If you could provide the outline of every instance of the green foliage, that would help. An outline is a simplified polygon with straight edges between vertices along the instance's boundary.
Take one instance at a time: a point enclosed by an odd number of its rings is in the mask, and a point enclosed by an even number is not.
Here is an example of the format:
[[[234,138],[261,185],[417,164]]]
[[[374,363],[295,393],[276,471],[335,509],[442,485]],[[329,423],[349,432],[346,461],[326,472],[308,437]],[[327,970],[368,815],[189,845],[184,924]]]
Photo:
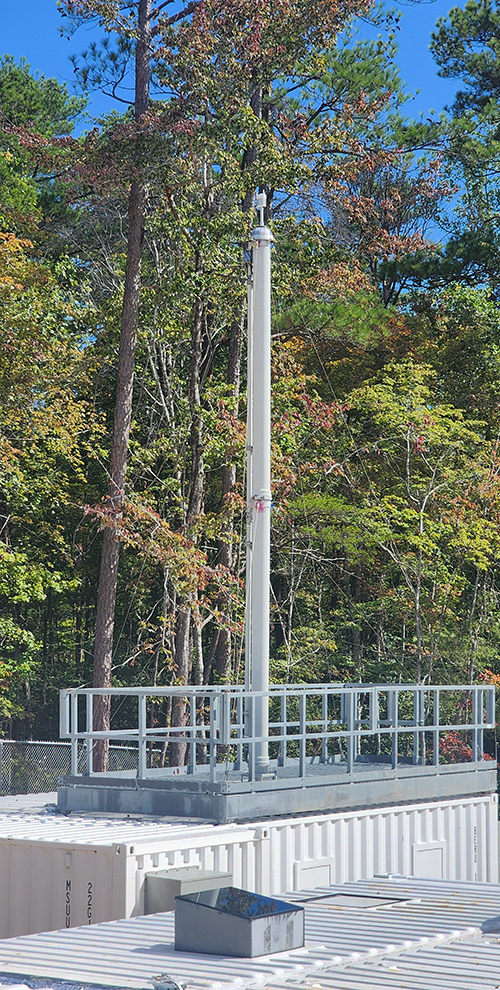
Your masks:
[[[415,315],[410,324],[425,358],[435,369],[442,399],[465,411],[467,417],[480,417],[490,425],[492,437],[496,435],[497,423],[498,383],[500,375],[500,325],[498,307],[488,290],[471,288],[465,285],[455,285],[436,295],[431,302],[428,298],[425,310],[419,312],[419,301],[415,298]]]
[[[34,672],[34,663],[37,653],[37,644],[33,633],[28,630],[23,629],[8,616],[0,616],[0,726],[13,716],[22,714],[22,708],[16,701],[16,682],[31,677]]]
[[[12,56],[4,55],[0,60],[0,229],[33,235],[44,214],[53,213],[57,204],[60,211],[61,185],[55,173],[64,171],[63,158],[66,153],[66,145],[75,123],[83,114],[86,104],[86,98],[70,96],[65,85],[44,76],[33,76],[27,63],[23,58],[17,64]]]
[[[436,32],[433,34],[431,47],[439,67],[440,74],[446,77],[460,79],[464,82],[467,88],[458,92],[453,109],[459,114],[469,109],[480,111],[487,107],[491,101],[498,101],[500,94],[500,82],[498,72],[498,38],[500,34],[500,15],[495,0],[469,0],[463,8],[455,7],[450,10],[446,19],[442,18],[438,23]]]
[[[23,58],[17,64],[12,56],[4,55],[0,60],[0,117],[3,127],[19,128],[28,127],[38,134],[48,137],[68,135],[72,132],[75,121],[82,115],[87,102],[84,97],[70,96],[65,84],[61,84],[54,79],[41,76],[33,76],[28,63]]]
[[[446,170],[455,188],[453,211],[443,214],[444,226],[448,233],[447,243],[434,260],[434,270],[430,277],[435,287],[455,281],[485,286],[496,293],[499,285],[498,170],[500,155],[498,120],[499,80],[498,55],[500,16],[495,0],[469,0],[463,8],[454,7],[439,22],[430,42],[440,75],[457,80],[458,91],[447,118],[441,121],[440,129]]]
[[[426,230],[435,222],[457,170],[443,177],[435,160],[418,152],[419,142],[438,139],[441,124],[417,125],[403,119],[404,97],[390,63],[393,39],[365,44],[344,28],[354,4],[225,4],[211,0],[176,22],[159,10],[153,41],[154,101],[141,124],[115,114],[79,143],[65,142],[81,106],[51,80],[33,79],[26,64],[0,61],[0,104],[4,125],[0,145],[0,307],[0,708],[3,730],[57,736],[57,687],[91,680],[100,528],[110,527],[121,544],[113,675],[122,685],[178,680],[177,629],[180,615],[191,615],[187,677],[212,681],[242,677],[245,531],[245,346],[243,332],[247,276],[240,254],[255,220],[249,200],[256,185],[267,188],[276,247],[273,264],[273,409],[272,676],[274,680],[470,680],[485,667],[495,672],[500,645],[498,400],[500,328],[495,300],[497,267],[496,177],[471,179],[470,159],[477,145],[482,169],[494,123],[491,103],[468,102],[447,126],[451,148],[465,136],[460,177],[478,194],[476,214],[461,200],[453,235],[445,246],[429,246]],[[105,502],[125,269],[126,199],[129,182],[147,173],[148,197],[129,464],[124,503],[117,512]],[[96,17],[112,39],[79,62],[84,84],[110,87],[126,79],[134,46],[134,6],[69,0],[60,6],[72,18]],[[63,164],[64,188],[53,179],[55,163]]]

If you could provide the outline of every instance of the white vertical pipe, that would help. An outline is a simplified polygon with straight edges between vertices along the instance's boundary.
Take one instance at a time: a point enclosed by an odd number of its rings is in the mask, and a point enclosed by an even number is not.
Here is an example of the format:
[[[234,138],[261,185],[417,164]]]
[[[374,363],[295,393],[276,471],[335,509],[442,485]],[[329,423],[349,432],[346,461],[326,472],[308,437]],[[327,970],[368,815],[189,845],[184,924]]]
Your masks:
[[[257,203],[261,211],[260,224],[251,234],[253,265],[253,301],[251,321],[252,340],[251,344],[252,452],[251,486],[252,528],[252,548],[250,574],[246,577],[250,584],[251,660],[250,667],[251,687],[253,692],[268,692],[269,686],[270,592],[271,448],[271,259],[272,233],[263,223],[264,196],[258,196]],[[268,737],[268,696],[255,700],[253,727],[255,737]],[[257,777],[269,768],[268,744],[267,740],[255,744],[255,769]]]
[[[253,336],[253,268],[252,249],[250,245],[247,259],[248,271],[247,328],[247,412],[246,435],[246,577],[245,628],[245,687],[247,691],[251,690],[251,661],[252,657],[251,644],[252,627],[251,622],[251,584],[250,577],[252,565],[252,460],[253,436],[253,424],[252,420],[253,406],[252,394],[253,378],[252,344]],[[246,714],[248,717],[248,706],[246,705]]]

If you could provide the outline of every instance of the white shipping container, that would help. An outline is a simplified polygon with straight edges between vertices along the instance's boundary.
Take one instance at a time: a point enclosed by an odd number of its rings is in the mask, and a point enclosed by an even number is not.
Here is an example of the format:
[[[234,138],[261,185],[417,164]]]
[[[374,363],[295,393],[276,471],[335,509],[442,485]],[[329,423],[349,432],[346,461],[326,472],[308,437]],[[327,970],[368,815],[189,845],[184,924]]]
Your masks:
[[[361,879],[387,873],[455,880],[498,881],[497,795],[488,795],[446,801],[271,820],[253,823],[217,825],[191,822],[110,819],[48,815],[0,814],[0,939],[143,915],[146,873],[187,866],[232,873],[234,885],[268,895]]]
[[[142,990],[163,978],[165,986],[170,979],[192,990],[307,990],[315,987],[330,990],[383,990],[401,990],[402,986],[416,990],[498,990],[498,974],[500,970],[500,945],[493,921],[500,915],[500,888],[496,885],[396,878],[379,879],[319,889],[311,900],[309,892],[287,894],[287,898],[303,900],[306,919],[306,947],[251,959],[175,951],[174,919],[171,913],[129,919],[77,929],[21,937],[0,942],[0,988],[6,976],[18,982],[18,990],[28,990],[26,985],[63,990],[96,990],[96,986],[114,989]]]

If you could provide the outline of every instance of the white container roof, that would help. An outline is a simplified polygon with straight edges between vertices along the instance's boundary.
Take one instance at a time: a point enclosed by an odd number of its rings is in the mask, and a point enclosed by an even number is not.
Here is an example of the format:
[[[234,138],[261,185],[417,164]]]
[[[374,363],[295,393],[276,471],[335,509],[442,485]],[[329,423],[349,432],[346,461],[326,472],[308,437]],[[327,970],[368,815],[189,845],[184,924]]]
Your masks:
[[[350,990],[386,990],[404,987],[413,990],[493,990],[500,985],[500,885],[412,879],[393,877],[363,881],[291,894],[286,899],[304,904],[306,913],[306,948],[251,960],[176,952],[174,948],[174,914],[164,914],[0,941],[0,987],[24,984],[34,987],[83,987],[96,986],[138,990],[153,987],[155,978],[164,973],[188,990]]]
[[[157,817],[134,815],[71,812],[67,814],[56,813],[55,806],[50,800],[55,794],[0,797],[0,841],[55,843],[98,847],[111,847],[117,844],[143,846],[137,853],[155,848],[163,849],[165,840],[170,844],[175,840],[191,844],[205,837],[211,839],[217,834],[221,837],[256,838],[255,829],[286,828],[291,821],[295,825],[310,824],[313,817],[317,822],[349,818],[370,819],[390,810],[401,814],[422,809],[421,803],[399,805],[389,809],[357,809],[347,812],[322,812],[315,815],[296,815],[279,818],[258,819],[242,823],[233,822],[222,824],[212,820],[171,816]],[[462,807],[463,799],[444,799],[440,806]],[[484,796],[467,800],[484,801]],[[436,807],[436,803],[432,802],[424,807]]]
[[[171,817],[154,819],[139,816],[76,814],[62,815],[35,805],[33,809],[27,804],[18,809],[14,806],[6,812],[0,804],[0,841],[61,843],[75,845],[112,846],[118,844],[151,844],[166,839],[170,842],[176,836],[185,838],[187,834],[195,838],[214,834],[215,829],[220,831],[221,827],[211,822]],[[226,834],[235,831],[249,831],[247,826],[229,824],[222,827]]]

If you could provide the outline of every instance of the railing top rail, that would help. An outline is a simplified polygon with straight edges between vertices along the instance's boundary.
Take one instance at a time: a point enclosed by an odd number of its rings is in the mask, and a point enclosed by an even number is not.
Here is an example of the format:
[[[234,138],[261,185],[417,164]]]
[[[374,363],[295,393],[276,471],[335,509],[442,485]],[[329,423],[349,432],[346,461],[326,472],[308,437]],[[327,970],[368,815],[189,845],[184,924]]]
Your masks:
[[[72,688],[61,691],[60,736],[72,740],[72,774],[78,774],[78,740],[87,743],[87,772],[92,774],[93,744],[101,739],[137,742],[139,776],[147,774],[148,759],[154,761],[153,742],[162,743],[162,761],[169,745],[187,746],[188,765],[183,754],[180,764],[190,773],[199,772],[199,766],[208,767],[209,779],[216,782],[218,765],[233,763],[238,772],[246,765],[250,780],[258,779],[255,758],[261,744],[269,745],[277,768],[309,780],[308,759],[318,759],[327,768],[335,764],[335,772],[351,773],[366,758],[378,766],[379,756],[396,771],[400,762],[412,761],[416,767],[431,764],[437,774],[442,762],[485,764],[484,733],[495,725],[495,687],[490,685],[449,685],[334,683],[326,684],[272,685],[265,691],[246,690],[243,685]],[[115,713],[122,721],[124,708],[129,726],[94,729],[94,698],[103,695],[116,698]],[[148,703],[153,715],[154,698],[185,698],[180,724],[170,724],[167,715],[148,724]],[[269,718],[263,732],[257,716],[264,704]],[[446,760],[447,745],[453,759]]]
[[[439,691],[469,693],[482,691],[493,692],[496,687],[487,684],[463,685],[451,685],[435,684],[427,685],[411,683],[406,684],[358,683],[333,683],[329,684],[312,684],[270,685],[266,691],[256,691],[246,690],[244,685],[212,685],[156,686],[134,687],[107,687],[103,688],[85,687],[72,687],[62,689],[60,694],[86,696],[144,696],[148,697],[170,695],[195,695],[216,696],[225,694],[244,695],[250,697],[258,697],[275,694],[323,694],[329,692],[355,692],[360,693],[373,691],[398,693],[410,691],[424,693]]]

